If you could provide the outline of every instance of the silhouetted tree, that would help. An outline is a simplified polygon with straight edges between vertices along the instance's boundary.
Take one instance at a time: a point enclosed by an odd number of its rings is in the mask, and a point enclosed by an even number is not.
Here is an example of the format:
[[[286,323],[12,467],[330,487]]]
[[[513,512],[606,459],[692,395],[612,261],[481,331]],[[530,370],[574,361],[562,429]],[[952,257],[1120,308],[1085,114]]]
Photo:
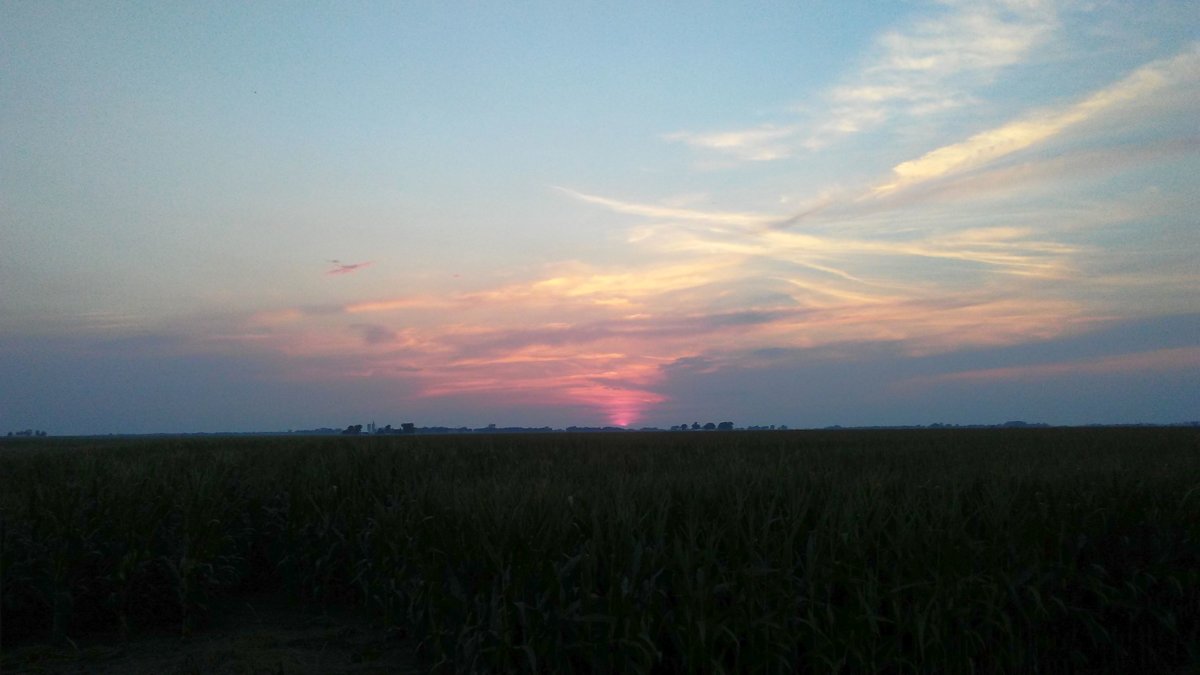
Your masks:
[[[729,431],[733,430],[734,426],[732,422],[726,421],[718,424],[716,430]]]
[[[717,429],[716,424],[712,423],[713,422],[709,422],[704,425],[703,429],[706,430],[711,431]]]
[[[694,422],[691,426],[692,431],[693,430],[700,430],[701,426],[699,422]]]
[[[415,433],[415,424],[410,422],[401,424],[402,433],[410,434]]]

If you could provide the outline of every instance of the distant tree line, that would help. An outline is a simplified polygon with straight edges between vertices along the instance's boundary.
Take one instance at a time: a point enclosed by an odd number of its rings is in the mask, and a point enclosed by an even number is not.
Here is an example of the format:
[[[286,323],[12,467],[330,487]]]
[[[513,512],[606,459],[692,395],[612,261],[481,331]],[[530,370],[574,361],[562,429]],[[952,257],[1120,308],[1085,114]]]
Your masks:
[[[43,430],[27,429],[15,432],[11,431],[7,432],[7,437],[43,437],[47,436],[47,432]]]
[[[693,422],[691,425],[685,424],[670,427],[672,431],[701,430],[711,431],[715,430],[720,431],[730,431],[734,429],[733,422],[726,421],[718,424],[711,422],[702,425],[698,422]]]
[[[391,424],[377,428],[367,433],[373,433],[377,435],[400,434],[412,434],[416,432],[415,423],[407,422],[409,423],[402,423],[399,428],[393,428]],[[346,435],[362,435],[363,431],[363,424],[357,424],[355,425],[350,425],[340,433]]]

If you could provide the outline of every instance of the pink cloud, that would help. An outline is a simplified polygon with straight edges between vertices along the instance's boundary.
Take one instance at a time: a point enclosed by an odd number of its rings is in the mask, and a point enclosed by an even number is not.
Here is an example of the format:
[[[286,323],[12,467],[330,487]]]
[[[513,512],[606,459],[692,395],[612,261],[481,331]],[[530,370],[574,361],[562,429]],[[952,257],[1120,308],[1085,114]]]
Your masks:
[[[660,390],[672,374],[672,364],[702,364],[711,371],[733,362],[766,369],[797,351],[822,346],[882,342],[894,345],[912,357],[983,345],[996,346],[1050,338],[1086,323],[1077,304],[1065,300],[1024,296],[1018,299],[981,289],[955,291],[930,285],[879,289],[866,280],[822,267],[811,276],[782,267],[778,277],[752,277],[737,255],[715,260],[706,257],[647,270],[596,267],[580,263],[555,264],[527,279],[463,290],[435,285],[412,288],[410,292],[331,305],[270,310],[255,315],[246,330],[256,336],[255,344],[288,356],[297,378],[342,379],[357,375],[405,381],[405,396],[411,399],[453,399],[566,410],[591,410],[612,424],[631,426],[671,398]],[[980,241],[1020,235],[996,228],[952,244],[980,249]],[[336,264],[328,274],[348,274],[372,263]],[[821,243],[809,237],[791,244],[798,248]],[[826,287],[847,292],[821,293]]]

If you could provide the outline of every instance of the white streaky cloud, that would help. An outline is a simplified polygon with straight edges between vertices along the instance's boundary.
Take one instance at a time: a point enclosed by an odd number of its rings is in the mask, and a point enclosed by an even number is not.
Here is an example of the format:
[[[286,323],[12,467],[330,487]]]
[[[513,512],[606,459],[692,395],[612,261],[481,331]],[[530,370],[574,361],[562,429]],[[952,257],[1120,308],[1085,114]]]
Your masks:
[[[1016,240],[1009,236],[1001,237],[983,235],[977,236],[968,235],[963,239],[954,236],[894,242],[817,237],[812,235],[780,231],[763,234],[760,255],[769,255],[815,256],[851,258],[863,254],[963,261],[983,265],[1014,275],[1059,278],[1064,272],[1063,258],[1074,251],[1071,247],[1051,242]]]
[[[914,91],[910,88],[898,85],[865,84],[857,86],[845,86],[835,89],[831,95],[832,100],[838,103],[863,104],[880,103],[897,99],[912,99]]]
[[[776,260],[826,273],[860,289],[864,285],[881,288],[895,287],[895,280],[884,279],[872,280],[845,270],[845,265],[860,266],[865,256],[966,262],[1009,277],[1061,279],[1072,271],[1069,262],[1078,251],[1076,247],[1056,242],[1031,239],[1034,231],[1015,228],[985,228],[940,235],[914,237],[906,240],[882,241],[858,238],[835,237],[781,230],[767,230],[752,236],[725,233],[697,232],[678,227],[661,229],[643,242],[669,254],[727,256],[732,260]]]
[[[554,188],[580,201],[603,206],[618,213],[679,221],[691,221],[722,225],[743,227],[764,225],[779,220],[779,216],[769,214],[746,212],[708,211],[647,204],[641,204],[621,201],[583,193],[565,187],[556,187]]]
[[[891,179],[873,188],[871,195],[878,196],[944,176],[975,168],[1053,137],[1070,127],[1086,121],[1123,104],[1140,100],[1170,85],[1186,83],[1200,78],[1200,46],[1194,45],[1179,55],[1145,65],[1114,84],[1095,92],[1073,105],[1041,112],[979,133],[963,141],[938,148],[916,159],[895,165]]]
[[[912,82],[907,82],[897,76],[903,73],[918,72],[948,77],[966,71],[990,71],[1016,63],[1056,24],[1053,10],[1038,3],[1001,2],[971,2],[953,3],[957,10],[946,16],[920,22],[905,32],[896,31],[885,34],[880,41],[885,53],[880,61],[868,69],[867,73],[881,73],[886,76],[864,88],[887,91],[889,95],[875,100],[890,98],[913,98]]]
[[[680,142],[692,147],[725,153],[745,161],[767,161],[785,158],[793,154],[788,144],[783,142],[796,134],[799,127],[764,125],[755,128],[722,132],[697,133],[681,131],[664,135],[664,140]]]
[[[1002,70],[1022,62],[1038,46],[1046,42],[1058,26],[1055,9],[1048,3],[1007,0],[981,0],[950,3],[949,12],[941,16],[916,22],[906,29],[885,33],[878,41],[878,55],[854,78],[833,90],[828,96],[833,104],[830,117],[804,142],[807,147],[814,148],[829,144],[836,137],[870,129],[900,115],[919,117],[975,103],[971,91],[991,81]]]
[[[937,16],[921,19],[905,27],[887,32],[877,38],[874,53],[860,68],[824,94],[825,110],[807,123],[765,124],[747,128],[710,132],[677,131],[662,138],[704,151],[719,153],[740,161],[767,161],[789,158],[802,149],[813,151],[828,146],[839,138],[879,127],[897,117],[923,117],[979,102],[971,93],[994,80],[1000,71],[1025,61],[1038,46],[1047,43],[1059,25],[1053,4],[1031,0],[965,0],[943,3],[944,11]]]
[[[785,278],[784,281],[796,289],[807,294],[804,298],[796,297],[797,301],[805,300],[804,305],[820,307],[825,306],[811,298],[811,294],[815,293],[838,301],[842,304],[864,304],[879,303],[889,299],[885,296],[846,289],[831,283],[815,281],[810,279],[798,278]]]
[[[873,104],[843,105],[832,110],[828,119],[818,127],[817,131],[811,134],[799,144],[806,149],[812,151],[819,150],[830,145],[835,138],[852,134],[872,128],[884,122],[889,116],[885,106]]]
[[[1136,167],[1177,161],[1200,153],[1200,136],[1179,138],[1173,137],[1135,147],[1123,144],[1112,147],[1074,149],[1055,153],[1051,156],[1030,156],[1018,162],[998,163],[945,177],[933,184],[922,186],[922,190],[899,194],[893,193],[886,202],[886,211],[879,208],[883,203],[879,200],[868,201],[860,199],[856,202],[860,214],[873,211],[871,205],[880,212],[893,213],[903,205],[928,204],[936,202],[966,204],[978,199],[995,200],[1022,194],[1044,193],[1049,190],[1060,189],[1062,180],[1077,181],[1113,174]],[[1085,209],[1087,217],[1080,221],[1080,213],[1060,213],[1053,216],[1058,228],[1070,229],[1067,223],[1075,223],[1076,229],[1164,213],[1170,210],[1165,200],[1157,196],[1148,203],[1140,205],[1134,214],[1127,204],[1107,204]]]

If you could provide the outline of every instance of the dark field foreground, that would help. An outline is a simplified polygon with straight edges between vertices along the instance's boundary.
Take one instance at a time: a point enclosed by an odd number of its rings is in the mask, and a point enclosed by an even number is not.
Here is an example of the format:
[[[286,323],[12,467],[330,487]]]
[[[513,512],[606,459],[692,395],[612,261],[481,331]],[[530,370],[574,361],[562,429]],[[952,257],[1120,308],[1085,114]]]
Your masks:
[[[285,599],[297,616],[361,617],[326,642],[359,665],[329,672],[397,671],[396,649],[423,670],[515,672],[1188,672],[1200,669],[1200,431],[1179,428],[860,431],[271,439],[51,441],[0,444],[0,515],[2,519],[2,670],[40,668],[48,649],[77,653],[75,668],[88,671],[86,646],[100,640],[127,658],[153,643],[160,652],[184,649],[233,626],[247,626],[217,661],[167,667],[205,672],[319,672],[302,652],[251,659],[253,625],[230,618],[265,597]]]

